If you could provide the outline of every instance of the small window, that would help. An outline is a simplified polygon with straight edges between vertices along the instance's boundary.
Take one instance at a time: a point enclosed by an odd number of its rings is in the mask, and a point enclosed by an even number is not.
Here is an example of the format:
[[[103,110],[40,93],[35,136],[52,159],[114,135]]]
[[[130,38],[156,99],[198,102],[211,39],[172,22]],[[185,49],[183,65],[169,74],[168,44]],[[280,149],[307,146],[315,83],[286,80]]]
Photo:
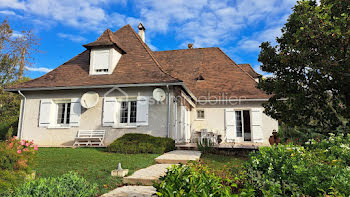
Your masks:
[[[204,110],[197,110],[197,119],[205,119],[205,115]]]
[[[96,69],[95,72],[98,73],[108,73],[108,69]]]
[[[70,117],[71,103],[67,102],[68,103],[56,103],[57,107],[57,122],[55,122],[59,125],[68,125],[70,122]]]
[[[121,113],[120,119],[120,123],[128,124],[132,124],[131,125],[136,123],[137,105],[137,101],[122,101],[121,104],[121,110],[120,115]]]

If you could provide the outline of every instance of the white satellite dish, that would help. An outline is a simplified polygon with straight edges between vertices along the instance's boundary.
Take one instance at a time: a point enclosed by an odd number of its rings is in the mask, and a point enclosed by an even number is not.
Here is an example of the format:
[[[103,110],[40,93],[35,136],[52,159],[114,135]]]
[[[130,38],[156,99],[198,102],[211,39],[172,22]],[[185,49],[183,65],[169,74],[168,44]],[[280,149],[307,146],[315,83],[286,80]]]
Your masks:
[[[99,97],[98,93],[94,92],[90,91],[92,92],[86,92],[81,98],[81,104],[83,107],[88,109],[93,107],[98,103]]]
[[[153,90],[153,97],[155,100],[160,102],[161,101],[165,100],[166,96],[166,95],[163,89],[159,88],[157,88]]]

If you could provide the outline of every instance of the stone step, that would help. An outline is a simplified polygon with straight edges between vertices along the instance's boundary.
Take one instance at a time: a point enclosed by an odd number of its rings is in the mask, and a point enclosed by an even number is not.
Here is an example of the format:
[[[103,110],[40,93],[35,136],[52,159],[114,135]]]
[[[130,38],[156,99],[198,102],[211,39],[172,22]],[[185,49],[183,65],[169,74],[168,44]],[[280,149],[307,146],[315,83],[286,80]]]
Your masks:
[[[178,164],[180,163],[185,164],[190,161],[199,161],[201,154],[201,152],[200,151],[182,150],[176,150],[169,152],[162,155],[156,158],[155,159],[156,162],[162,164]]]
[[[115,189],[101,196],[102,197],[131,197],[129,196],[136,197],[150,197],[155,196],[156,190],[154,187],[150,186],[124,186]]]
[[[149,186],[153,185],[154,182],[158,182],[159,181],[159,177],[164,176],[168,168],[169,168],[174,164],[156,164],[146,168],[138,170],[131,175],[132,176],[125,177],[123,178],[123,182],[124,184],[139,185],[139,184]]]

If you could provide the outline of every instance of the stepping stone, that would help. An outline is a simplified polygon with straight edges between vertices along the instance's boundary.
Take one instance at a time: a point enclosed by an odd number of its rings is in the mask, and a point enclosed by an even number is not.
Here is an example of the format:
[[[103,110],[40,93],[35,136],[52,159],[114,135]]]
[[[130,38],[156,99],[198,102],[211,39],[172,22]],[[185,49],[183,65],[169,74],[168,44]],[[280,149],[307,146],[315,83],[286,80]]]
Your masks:
[[[154,159],[157,163],[166,164],[178,164],[180,163],[185,164],[189,161],[199,161],[201,154],[201,152],[199,151],[181,150],[175,150],[170,152],[169,152],[162,155]]]
[[[156,190],[154,187],[150,186],[124,186],[115,189],[101,196],[102,197],[150,197],[155,196]]]
[[[123,179],[123,183],[126,184],[137,185],[139,184],[149,186],[153,185],[153,182],[159,182],[159,177],[164,176],[168,168],[172,168],[170,167],[175,164],[155,164],[146,168],[138,170],[131,175],[132,176],[124,177]]]

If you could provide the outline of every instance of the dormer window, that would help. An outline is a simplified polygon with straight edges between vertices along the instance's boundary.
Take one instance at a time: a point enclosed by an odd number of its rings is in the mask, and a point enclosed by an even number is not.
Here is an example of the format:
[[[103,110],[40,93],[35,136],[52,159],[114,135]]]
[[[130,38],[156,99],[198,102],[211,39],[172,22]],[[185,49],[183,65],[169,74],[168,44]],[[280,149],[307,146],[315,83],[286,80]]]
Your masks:
[[[112,74],[118,63],[122,55],[126,53],[120,46],[121,46],[119,42],[117,37],[115,36],[111,30],[107,29],[96,41],[90,43],[82,46],[90,50],[90,70],[89,75],[95,75]]]
[[[94,73],[92,74],[108,74],[108,73],[110,66],[110,49],[95,49],[91,51],[92,58],[91,61]]]

